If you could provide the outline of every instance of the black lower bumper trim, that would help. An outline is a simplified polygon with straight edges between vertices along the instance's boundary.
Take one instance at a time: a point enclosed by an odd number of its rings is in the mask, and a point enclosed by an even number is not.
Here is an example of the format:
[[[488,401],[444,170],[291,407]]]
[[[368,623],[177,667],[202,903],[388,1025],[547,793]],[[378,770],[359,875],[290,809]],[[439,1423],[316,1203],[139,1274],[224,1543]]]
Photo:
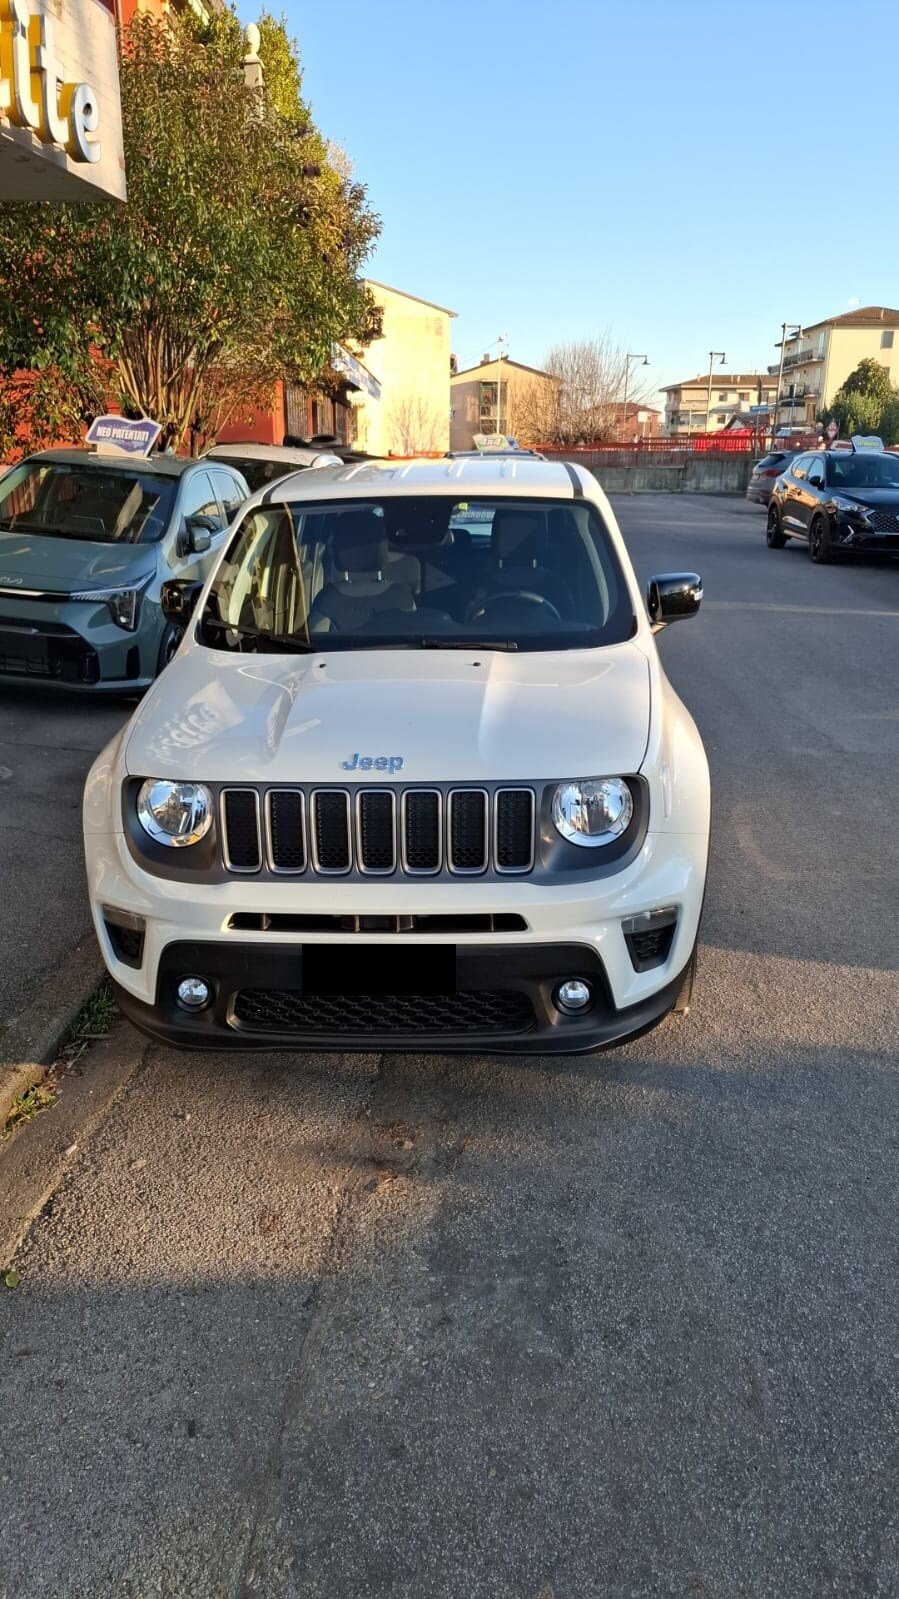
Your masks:
[[[345,945],[314,946],[317,958],[309,970],[320,970],[323,950],[331,951],[336,975],[328,990],[305,991],[302,945],[221,943],[178,943],[165,947],[160,962],[155,1006],[142,1003],[116,983],[117,1000],[125,1015],[150,1037],[185,1048],[334,1052],[371,1051],[564,1054],[598,1051],[624,1042],[653,1028],[673,1008],[685,973],[681,972],[639,1004],[620,1010],[613,1006],[603,966],[595,951],[584,945],[407,945],[396,951],[396,980],[375,992],[358,976],[352,993],[340,995],[340,965]],[[590,1006],[576,1016],[559,1012],[552,999],[558,983],[577,977],[591,986]],[[452,994],[431,991],[419,981],[431,951],[444,973],[448,951],[455,958],[456,986]],[[203,977],[213,995],[207,1010],[185,1012],[177,1001],[177,983],[186,976]],[[420,954],[415,990],[402,981],[410,948]],[[466,998],[471,1011],[462,1016],[458,1005]],[[381,958],[372,969],[384,972]]]

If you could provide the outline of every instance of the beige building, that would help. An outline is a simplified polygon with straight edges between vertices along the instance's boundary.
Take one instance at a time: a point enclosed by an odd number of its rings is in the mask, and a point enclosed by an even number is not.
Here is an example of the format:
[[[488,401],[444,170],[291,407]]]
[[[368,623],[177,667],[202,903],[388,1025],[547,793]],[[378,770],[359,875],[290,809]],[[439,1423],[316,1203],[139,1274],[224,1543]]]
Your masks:
[[[713,367],[710,392],[708,373],[661,390],[666,396],[663,431],[667,438],[704,432],[715,433],[721,431],[736,418],[750,426],[761,417],[767,427],[767,408],[773,403],[776,393],[776,379],[767,374],[729,374],[717,372]]]
[[[380,391],[379,398],[362,387],[351,396],[355,414],[355,444],[372,455],[408,455],[416,453],[444,453],[450,448],[450,372],[452,311],[371,279],[365,282],[382,312],[382,336],[366,347],[361,360]]]
[[[818,414],[827,409],[845,380],[864,358],[875,359],[886,369],[893,383],[899,385],[899,310],[880,306],[868,306],[825,320],[793,334],[784,343],[780,402],[775,426],[805,431],[814,426]],[[779,360],[768,369],[776,384],[781,361]]]
[[[76,201],[125,197],[125,185],[115,0],[2,0],[0,7],[0,200]]]
[[[452,407],[451,448],[455,451],[466,451],[475,448],[475,437],[502,433],[515,437],[521,444],[532,444],[540,441],[542,418],[551,419],[559,380],[547,373],[509,359],[496,360],[485,357],[479,365],[453,374],[450,383]]]

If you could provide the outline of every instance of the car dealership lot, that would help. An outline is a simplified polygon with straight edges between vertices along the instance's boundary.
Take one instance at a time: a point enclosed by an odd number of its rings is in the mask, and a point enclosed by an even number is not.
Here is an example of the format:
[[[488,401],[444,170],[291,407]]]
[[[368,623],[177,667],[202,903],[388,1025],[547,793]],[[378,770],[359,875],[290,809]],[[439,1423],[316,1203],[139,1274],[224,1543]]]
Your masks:
[[[638,573],[698,569],[707,593],[699,620],[661,638],[662,659],[705,736],[713,777],[713,853],[695,1010],[616,1054],[572,1059],[185,1056],[154,1048],[95,1136],[72,1155],[64,1182],[20,1254],[21,1288],[1,1296],[3,1515],[0,1594],[443,1596],[739,1595],[895,1594],[899,1560],[892,1489],[897,1416],[896,1055],[899,1032],[893,796],[899,746],[894,664],[899,648],[899,565],[814,567],[800,548],[766,549],[763,511],[740,501],[651,496],[617,504]],[[59,875],[80,931],[88,921],[78,870],[76,773],[115,725],[115,708],[21,698],[5,688],[0,709],[13,777],[0,787],[1,819],[21,872],[2,923],[5,946],[44,962],[39,931]],[[55,863],[29,888],[44,858],[35,813],[57,841]],[[15,789],[26,749],[28,787]]]

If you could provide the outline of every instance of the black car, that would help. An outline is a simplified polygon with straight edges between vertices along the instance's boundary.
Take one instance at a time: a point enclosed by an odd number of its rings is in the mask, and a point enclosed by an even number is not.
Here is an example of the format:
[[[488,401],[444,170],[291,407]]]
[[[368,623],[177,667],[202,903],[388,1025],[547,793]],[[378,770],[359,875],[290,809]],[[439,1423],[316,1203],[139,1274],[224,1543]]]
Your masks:
[[[856,437],[850,447],[801,453],[774,482],[767,519],[767,544],[780,550],[790,538],[807,540],[811,559],[820,565],[833,559],[837,552],[875,552],[899,555],[899,455],[885,451],[880,440]]]
[[[747,500],[763,505],[769,504],[775,480],[787,469],[798,452],[793,450],[780,449],[771,451],[754,464],[746,495]]]

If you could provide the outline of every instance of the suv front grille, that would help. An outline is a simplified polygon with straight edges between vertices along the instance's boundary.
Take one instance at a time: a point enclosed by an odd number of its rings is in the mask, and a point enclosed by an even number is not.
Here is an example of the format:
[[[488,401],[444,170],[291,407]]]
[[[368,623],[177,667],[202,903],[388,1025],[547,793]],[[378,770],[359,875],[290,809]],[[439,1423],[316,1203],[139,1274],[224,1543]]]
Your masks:
[[[891,510],[881,509],[876,509],[869,513],[872,527],[879,533],[899,533],[899,513]]]
[[[536,810],[534,790],[524,787],[500,788],[492,796],[485,788],[407,789],[399,795],[390,787],[369,787],[352,794],[343,788],[277,788],[260,795],[250,788],[225,788],[221,795],[222,861],[229,873],[257,873],[265,862],[274,874],[346,875],[355,870],[364,875],[435,875],[445,870],[454,875],[481,875],[492,869],[503,875],[528,873],[534,867]]]

